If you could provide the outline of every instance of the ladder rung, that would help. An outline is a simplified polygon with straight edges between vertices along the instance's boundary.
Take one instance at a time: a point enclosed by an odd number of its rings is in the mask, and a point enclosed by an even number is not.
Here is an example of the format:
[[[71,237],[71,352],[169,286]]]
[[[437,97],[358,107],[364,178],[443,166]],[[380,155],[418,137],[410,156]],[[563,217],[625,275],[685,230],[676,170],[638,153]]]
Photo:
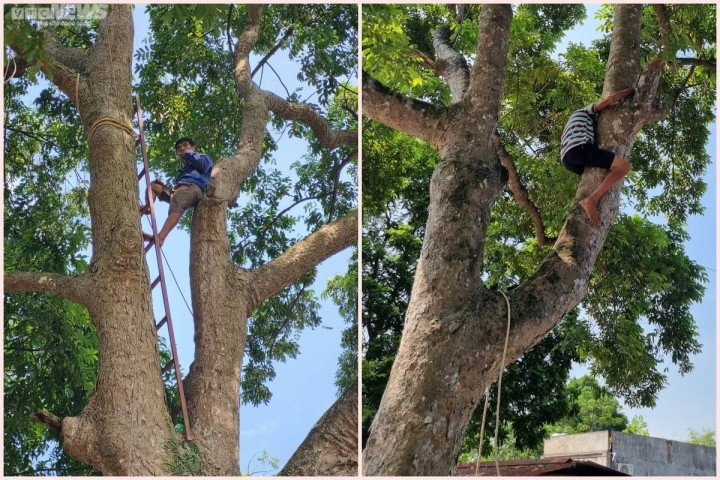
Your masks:
[[[171,359],[162,369],[162,374],[164,374],[172,368],[173,368],[174,360],[175,359]]]
[[[143,239],[146,241],[150,242],[154,242],[154,236],[145,232],[142,232]]]
[[[154,246],[154,242],[149,242],[144,248],[144,249],[146,253]]]
[[[145,172],[144,168],[143,170],[140,171],[138,175],[138,181],[144,176]]]
[[[141,141],[139,137],[138,137],[135,142],[135,145],[136,147],[140,145]]]
[[[165,316],[161,321],[156,324],[156,330],[159,330],[167,321],[167,316]]]
[[[151,289],[155,288],[159,282],[160,282],[161,278],[159,275],[152,283],[151,285]]]

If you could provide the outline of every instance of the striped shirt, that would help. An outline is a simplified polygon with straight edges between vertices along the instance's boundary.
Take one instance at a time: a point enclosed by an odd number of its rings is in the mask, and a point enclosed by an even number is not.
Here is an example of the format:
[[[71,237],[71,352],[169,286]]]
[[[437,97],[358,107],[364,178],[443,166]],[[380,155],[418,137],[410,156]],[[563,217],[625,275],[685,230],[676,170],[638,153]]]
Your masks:
[[[561,141],[561,160],[569,150],[576,146],[588,143],[593,145],[595,141],[595,132],[593,115],[598,114],[594,103],[572,113],[562,132]]]

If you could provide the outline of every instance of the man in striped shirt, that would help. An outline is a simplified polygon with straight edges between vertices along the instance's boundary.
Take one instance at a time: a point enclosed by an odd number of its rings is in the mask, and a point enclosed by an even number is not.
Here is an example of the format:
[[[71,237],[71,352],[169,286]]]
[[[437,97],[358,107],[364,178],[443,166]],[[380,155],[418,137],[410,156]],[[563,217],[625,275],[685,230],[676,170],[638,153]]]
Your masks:
[[[601,167],[609,170],[608,175],[592,194],[580,202],[588,215],[591,224],[599,226],[601,222],[598,210],[598,203],[600,199],[611,187],[624,178],[631,169],[630,163],[625,159],[616,155],[612,152],[597,147],[595,140],[595,116],[606,107],[613,105],[634,92],[633,87],[613,93],[603,100],[578,110],[572,114],[564,128],[561,139],[561,160],[564,167],[581,176],[586,166]]]

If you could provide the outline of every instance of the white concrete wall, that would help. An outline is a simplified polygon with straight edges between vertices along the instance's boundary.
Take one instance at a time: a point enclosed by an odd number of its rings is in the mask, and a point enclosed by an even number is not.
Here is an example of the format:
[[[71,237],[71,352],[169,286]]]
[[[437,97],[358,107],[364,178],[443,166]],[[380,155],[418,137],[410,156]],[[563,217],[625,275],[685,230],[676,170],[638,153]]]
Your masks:
[[[576,460],[588,460],[604,466],[610,466],[609,451],[610,453],[610,436],[608,431],[598,431],[579,434],[563,435],[553,436],[545,441],[544,448],[543,458],[562,457],[570,457]]]

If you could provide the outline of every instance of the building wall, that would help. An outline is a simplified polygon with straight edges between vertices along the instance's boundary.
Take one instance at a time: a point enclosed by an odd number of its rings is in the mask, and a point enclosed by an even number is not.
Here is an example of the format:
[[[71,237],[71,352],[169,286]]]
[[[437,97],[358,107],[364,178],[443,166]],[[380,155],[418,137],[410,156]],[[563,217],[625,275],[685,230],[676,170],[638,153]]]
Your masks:
[[[561,435],[552,436],[544,442],[544,449],[543,458],[564,457],[570,457],[575,460],[580,460],[591,461],[604,466],[611,467],[609,455],[610,447],[610,436],[608,431],[598,431],[579,434]]]
[[[617,432],[612,432],[611,439],[611,468],[621,471],[620,464],[631,465],[633,476],[714,476],[716,472],[716,448],[696,445],[676,441]]]

